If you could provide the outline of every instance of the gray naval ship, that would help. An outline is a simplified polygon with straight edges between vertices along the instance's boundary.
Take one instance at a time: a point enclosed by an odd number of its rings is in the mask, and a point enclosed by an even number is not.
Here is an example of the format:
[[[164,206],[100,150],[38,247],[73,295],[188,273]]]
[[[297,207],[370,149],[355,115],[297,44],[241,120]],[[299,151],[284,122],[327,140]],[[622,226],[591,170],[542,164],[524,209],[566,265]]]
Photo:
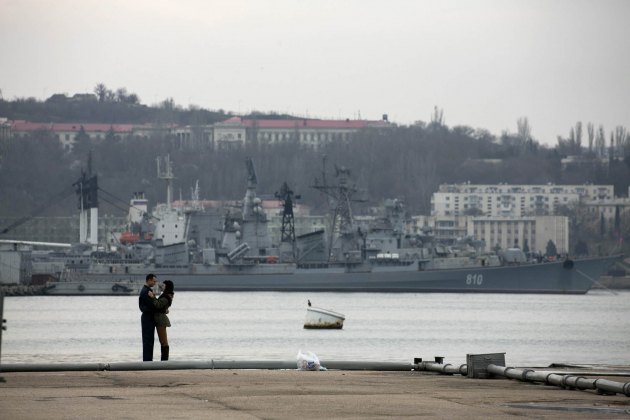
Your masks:
[[[349,170],[336,167],[336,186],[316,181],[314,188],[328,196],[332,215],[328,233],[320,230],[296,236],[293,217],[294,195],[286,183],[276,195],[283,205],[281,239],[279,246],[272,245],[267,225],[268,221],[256,193],[257,179],[252,160],[246,162],[248,176],[246,193],[238,211],[228,213],[223,222],[221,244],[216,247],[200,247],[195,240],[188,240],[196,211],[185,212],[184,217],[174,217],[172,223],[183,224],[184,241],[165,245],[159,242],[137,243],[120,253],[94,253],[77,264],[78,257],[57,257],[63,271],[51,274],[73,279],[78,288],[99,284],[116,287],[120,291],[121,285],[133,289],[142,284],[147,273],[155,273],[160,280],[172,279],[179,291],[270,291],[373,292],[535,293],[585,294],[610,265],[621,259],[622,255],[532,263],[519,249],[508,250],[504,255],[482,254],[469,246],[457,248],[437,245],[427,237],[410,238],[402,234],[400,210],[395,203],[378,223],[357,228],[353,220],[350,200],[357,190],[348,182]],[[67,295],[60,281],[58,292]],[[50,267],[50,258],[39,262]],[[169,223],[165,216],[159,224]],[[55,293],[53,283],[50,292]]]

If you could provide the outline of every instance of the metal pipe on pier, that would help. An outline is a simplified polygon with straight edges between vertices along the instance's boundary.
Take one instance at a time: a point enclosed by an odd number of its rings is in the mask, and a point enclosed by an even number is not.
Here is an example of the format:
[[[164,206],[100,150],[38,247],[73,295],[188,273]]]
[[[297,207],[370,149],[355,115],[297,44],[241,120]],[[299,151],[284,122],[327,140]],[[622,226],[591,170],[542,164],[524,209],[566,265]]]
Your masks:
[[[468,368],[466,364],[464,364],[457,366],[450,364],[445,364],[434,362],[421,362],[417,364],[415,370],[424,371],[431,371],[449,375],[459,374],[465,376],[467,375],[467,370]]]
[[[26,364],[28,363],[6,364],[1,365],[2,372],[48,372],[71,371],[100,371],[107,370],[107,364],[99,363],[53,363],[55,364],[42,363]]]
[[[487,371],[493,375],[524,381],[535,382],[543,382],[547,384],[558,386],[563,388],[585,390],[595,390],[599,393],[604,394],[614,394],[619,393],[630,397],[630,382],[624,383],[602,379],[590,379],[582,376],[568,375],[546,372],[537,372],[532,369],[521,369],[491,364],[487,366]]]
[[[358,370],[381,371],[410,371],[414,370],[415,365],[410,363],[367,361],[330,361],[320,360],[322,366],[328,369],[345,370]]]
[[[284,361],[258,361],[254,360],[250,361],[222,360],[210,360],[208,361],[165,361],[143,362],[130,362],[112,363],[108,364],[106,370],[115,371],[157,370],[172,370],[221,369],[258,369],[262,370],[269,369],[296,369],[296,363]]]
[[[297,369],[296,361],[268,361],[254,360],[250,361],[236,360],[210,360],[208,361],[164,361],[142,362],[96,363],[16,364],[2,364],[2,372],[45,372],[68,371],[131,371],[154,370],[183,370],[206,369],[226,369],[293,370]],[[410,363],[355,361],[321,361],[321,366],[327,369],[346,370],[389,371],[410,371],[414,370],[415,365]]]
[[[625,383],[617,382],[606,379],[592,379],[580,376],[580,372],[566,372],[538,371],[528,368],[521,368],[505,367],[504,353],[492,353],[488,354],[467,354],[467,363],[458,367],[443,363],[443,357],[436,357],[434,362],[424,362],[419,358],[413,360],[417,370],[432,371],[447,374],[461,374],[473,378],[503,377],[522,381],[539,382],[560,387],[567,389],[594,390],[601,394],[623,394],[630,397],[630,382]],[[611,373],[601,372],[591,372],[590,376],[602,376],[611,375]],[[618,372],[614,375],[622,376]]]

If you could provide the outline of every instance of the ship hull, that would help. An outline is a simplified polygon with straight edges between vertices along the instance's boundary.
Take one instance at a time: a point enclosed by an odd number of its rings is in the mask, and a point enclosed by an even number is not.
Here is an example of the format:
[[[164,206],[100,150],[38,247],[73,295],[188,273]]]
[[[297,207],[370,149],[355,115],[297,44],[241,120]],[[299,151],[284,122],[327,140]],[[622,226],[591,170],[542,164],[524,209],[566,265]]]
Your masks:
[[[144,281],[144,276],[151,271],[161,280],[172,279],[178,291],[237,291],[338,292],[390,292],[514,293],[585,294],[610,265],[619,260],[621,256],[604,257],[573,260],[569,262],[555,262],[494,267],[475,267],[421,271],[415,265],[404,267],[374,267],[370,270],[350,270],[341,266],[332,268],[299,268],[286,264],[266,264],[242,266],[216,266],[194,265],[189,267],[169,268],[146,266],[115,270],[126,274],[106,273],[86,273],[82,276],[85,281]]]
[[[137,295],[143,285],[138,281],[133,282],[127,281],[113,281],[110,279],[103,279],[100,281],[84,281],[48,282],[43,291],[45,295],[78,296],[92,296],[115,295]]]

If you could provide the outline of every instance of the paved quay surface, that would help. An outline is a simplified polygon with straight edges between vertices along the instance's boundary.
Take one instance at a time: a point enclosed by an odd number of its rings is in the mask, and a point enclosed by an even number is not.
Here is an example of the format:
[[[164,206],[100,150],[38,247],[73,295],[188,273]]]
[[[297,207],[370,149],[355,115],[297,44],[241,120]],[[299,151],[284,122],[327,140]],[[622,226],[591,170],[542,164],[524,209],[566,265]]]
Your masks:
[[[457,375],[449,376],[426,372],[326,371],[315,372],[291,370],[164,370],[160,371],[133,371],[0,373],[5,382],[0,383],[0,419],[193,419],[202,418],[225,419],[361,419],[404,418],[483,419],[493,418],[576,419],[630,418],[630,397],[622,395],[603,396],[591,391],[567,390],[556,387],[505,379],[471,379]],[[608,378],[620,382],[630,381],[628,377]]]

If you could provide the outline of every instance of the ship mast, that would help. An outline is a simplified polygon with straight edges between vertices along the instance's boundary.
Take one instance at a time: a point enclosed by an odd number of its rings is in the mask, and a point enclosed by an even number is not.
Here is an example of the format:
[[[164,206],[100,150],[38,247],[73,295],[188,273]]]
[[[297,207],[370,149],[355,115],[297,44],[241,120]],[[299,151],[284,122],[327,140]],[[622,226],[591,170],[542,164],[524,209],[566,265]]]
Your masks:
[[[331,209],[331,221],[329,245],[329,261],[333,256],[333,246],[335,234],[341,239],[341,252],[355,250],[357,244],[354,244],[355,234],[353,223],[350,201],[360,201],[352,198],[359,190],[353,185],[349,184],[350,169],[335,165],[335,176],[337,179],[337,185],[328,185],[324,182],[321,186],[317,181],[313,187],[328,196]],[[325,171],[322,176],[325,181]]]
[[[296,239],[295,234],[295,226],[293,208],[293,199],[299,199],[301,195],[295,195],[286,182],[284,182],[279,192],[275,192],[275,197],[281,201],[283,207],[281,231],[281,252],[284,261],[284,254],[290,254],[291,260],[295,262],[295,243]],[[287,250],[290,245],[291,250]]]
[[[92,156],[90,151],[88,158],[88,173],[82,171],[81,176],[78,181],[74,183],[76,193],[79,198],[78,207],[80,211],[79,228],[80,233],[79,242],[90,244],[94,249],[98,244],[98,186],[97,175],[92,175]]]
[[[252,159],[248,157],[246,160],[247,178],[247,188],[246,193],[244,199],[243,212],[243,216],[244,220],[249,220],[253,219],[256,214],[260,213],[260,207],[256,208],[258,203],[255,202],[256,196],[257,178],[255,168]]]
[[[166,200],[167,208],[171,209],[173,191],[172,193],[172,181],[174,178],[172,167],[172,164],[170,160],[170,155],[167,155],[163,158],[157,157],[157,173],[158,178],[166,180],[167,186],[167,196]],[[162,160],[164,162],[161,164]]]

